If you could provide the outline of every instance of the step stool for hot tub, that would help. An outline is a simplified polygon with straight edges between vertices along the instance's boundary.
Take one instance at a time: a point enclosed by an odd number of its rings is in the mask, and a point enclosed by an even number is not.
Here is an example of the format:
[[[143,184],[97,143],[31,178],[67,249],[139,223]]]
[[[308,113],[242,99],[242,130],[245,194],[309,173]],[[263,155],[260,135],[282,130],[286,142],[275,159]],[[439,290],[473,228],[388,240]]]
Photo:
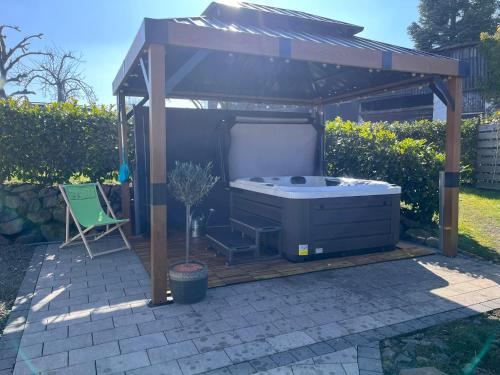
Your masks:
[[[244,253],[251,253],[254,259],[257,257],[258,251],[257,247],[254,241],[243,236],[241,232],[235,232],[228,226],[223,226],[221,227],[213,227],[207,228],[207,232],[206,236],[210,244],[218,253],[222,253],[226,258],[229,265],[233,264],[235,256]]]
[[[255,239],[255,244],[257,248],[257,256],[260,257],[261,240],[262,240],[264,235],[270,233],[279,233],[282,226],[267,219],[263,218],[253,215],[244,215],[242,216],[238,216],[238,218],[231,217],[230,219],[231,227],[235,230],[239,231],[242,233]]]

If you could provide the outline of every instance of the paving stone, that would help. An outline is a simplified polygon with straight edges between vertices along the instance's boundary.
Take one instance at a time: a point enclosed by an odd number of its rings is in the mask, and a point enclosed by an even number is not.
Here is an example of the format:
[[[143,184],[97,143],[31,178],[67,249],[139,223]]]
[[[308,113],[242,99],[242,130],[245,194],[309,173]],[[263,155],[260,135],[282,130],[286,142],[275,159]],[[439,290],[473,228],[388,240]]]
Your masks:
[[[274,350],[278,352],[292,349],[308,345],[315,343],[315,340],[313,339],[305,333],[300,331],[295,331],[297,332],[293,332],[271,337],[267,338],[266,341],[270,343]]]
[[[248,342],[267,338],[267,337],[279,335],[280,331],[272,324],[271,323],[267,324],[263,324],[237,329],[235,332],[240,338],[242,342]]]
[[[184,341],[154,348],[148,350],[148,354],[151,362],[153,364],[165,362],[198,354],[198,351],[192,341]]]
[[[182,375],[182,372],[176,360],[168,362],[160,363],[146,367],[139,368],[134,370],[127,371],[127,375]]]
[[[321,364],[317,365],[292,365],[292,370],[294,375],[315,375],[319,374],[340,375],[346,375],[345,371],[340,364]]]
[[[180,327],[181,325],[178,319],[174,317],[170,317],[172,318],[168,318],[156,320],[140,323],[137,325],[139,329],[141,335],[144,335],[152,333],[165,331],[170,330],[174,328]]]
[[[377,347],[362,346],[358,346],[358,356],[361,357],[371,358],[376,359],[380,359],[381,357],[380,349],[379,348],[377,344]]]
[[[49,310],[52,309],[57,309],[65,307],[68,307],[85,304],[89,302],[88,297],[86,296],[83,296],[74,298],[66,299],[57,299],[57,298],[51,301],[49,305]]]
[[[91,316],[91,317],[93,321],[98,320],[115,317],[132,314],[132,309],[128,307],[122,306],[104,306],[106,307],[99,308],[92,311]]]
[[[107,329],[114,328],[112,319],[110,318],[101,320],[88,322],[76,324],[69,327],[69,336],[76,336],[88,333],[102,331]]]
[[[133,324],[137,324],[150,321],[155,320],[155,315],[151,312],[141,312],[137,313],[134,313],[130,315],[119,316],[117,317],[113,317],[114,326],[116,327],[120,327],[129,325]]]
[[[250,362],[253,367],[254,367],[256,371],[264,371],[269,370],[278,366],[278,364],[273,360],[271,356],[264,356],[251,360]]]
[[[192,312],[185,314],[178,315],[177,317],[183,326],[198,325],[207,322],[221,319],[221,317],[216,311],[210,310],[202,313],[196,312]]]
[[[226,331],[238,329],[250,326],[249,324],[243,317],[239,316],[232,316],[225,318],[221,319],[207,322],[205,323],[207,328],[214,334]]]
[[[293,356],[288,352],[279,352],[281,353],[277,353],[270,356],[273,361],[279,366],[283,366],[296,362],[296,358]]]
[[[101,331],[94,332],[92,333],[93,339],[94,344],[100,344],[113,341],[117,341],[123,339],[139,336],[139,331],[136,325],[130,325],[125,327],[113,328]]]
[[[150,309],[153,312],[157,319],[165,319],[171,317],[176,317],[180,315],[189,313],[194,311],[190,305],[173,304],[168,305],[156,308]]]
[[[97,374],[107,374],[119,372],[132,370],[143,367],[148,366],[150,363],[146,351],[137,351],[129,353],[120,355],[96,360],[96,364]]]
[[[255,341],[233,346],[224,349],[227,354],[231,360],[235,363],[243,362],[271,354],[275,352],[269,343],[263,340]]]
[[[16,361],[16,357],[11,357],[6,359],[0,360],[0,370],[9,369],[9,370],[12,369]]]
[[[176,328],[169,330],[165,331],[165,335],[169,343],[173,343],[195,338],[206,336],[211,334],[210,330],[204,325],[197,325],[199,326],[183,327]]]
[[[383,372],[381,361],[378,359],[360,357],[358,359],[358,365],[360,370],[367,370],[374,371]]]
[[[291,317],[274,321],[273,324],[281,333],[286,333],[298,330],[304,330],[311,327],[317,325],[312,319],[305,315],[301,316]]]
[[[232,375],[232,374],[228,367],[223,367],[218,369],[217,369],[206,372],[204,375]]]
[[[265,324],[284,318],[283,314],[276,309],[272,309],[272,310],[263,311],[259,313],[258,314],[254,313],[243,315],[244,318],[251,324]]]
[[[256,375],[293,375],[293,371],[291,366],[282,366],[280,367],[279,367],[256,373]]]
[[[68,333],[68,327],[61,327],[53,330],[45,331],[24,335],[21,340],[21,346],[29,346],[38,343],[52,341],[62,339],[67,337]]]
[[[313,358],[315,364],[330,363],[330,364],[335,363],[340,363],[338,364],[347,363],[357,363],[357,357],[358,359],[357,351],[355,347],[344,349],[339,351],[319,356]]]
[[[296,348],[289,351],[290,354],[292,355],[299,361],[305,360],[311,358],[315,356],[314,352],[309,348],[309,347],[305,346],[304,347]]]
[[[352,335],[344,336],[343,338],[353,346],[362,345],[368,345],[370,342],[370,340],[368,339],[362,334],[363,332],[359,333],[353,334]]]
[[[342,364],[343,369],[344,368],[346,375],[359,375],[359,368],[357,363],[346,363]]]
[[[21,361],[16,363],[13,374],[15,375],[22,374],[31,374],[33,373],[32,369],[35,368],[39,372],[51,370],[67,366],[68,362],[67,353],[65,352],[42,357],[35,358],[25,361]]]
[[[344,311],[340,309],[332,309],[330,310],[317,312],[310,315],[311,320],[315,322],[318,325],[326,324],[341,320],[345,320],[345,319],[349,318],[349,314]]]
[[[307,346],[317,355],[321,355],[325,354],[330,353],[336,350],[331,346],[325,342],[318,342]]]
[[[368,330],[370,331],[359,332],[361,333],[357,334],[362,336],[369,342],[380,341],[384,339],[386,337],[376,330]]]
[[[240,337],[233,331],[227,331],[229,332],[224,332],[207,336],[205,336],[193,339],[193,341],[197,348],[200,353],[212,351],[222,349],[226,347],[233,346],[242,343]]]
[[[304,332],[318,342],[325,341],[340,337],[349,334],[346,328],[337,323],[333,322],[335,323],[330,323],[325,325],[321,325],[309,328],[304,330]]]
[[[355,318],[344,320],[337,323],[346,328],[349,333],[356,333],[384,326],[384,324],[367,315],[361,316]]]
[[[12,348],[0,349],[0,360],[2,360],[14,357],[14,359],[17,355],[18,349],[18,345]],[[39,344],[37,345],[41,345],[43,344]],[[1,339],[0,342],[1,344]]]
[[[255,370],[252,365],[248,362],[244,362],[237,364],[228,366],[227,368],[232,375],[245,375],[254,374]]]
[[[71,365],[90,361],[113,356],[120,354],[119,346],[117,342],[110,342],[89,347],[71,350],[69,352],[69,364]]]
[[[93,361],[88,362],[75,365],[47,371],[42,373],[42,375],[96,375],[95,362]]]
[[[222,350],[216,351],[204,353],[196,355],[186,358],[179,359],[178,362],[184,375],[192,375],[204,372],[231,365],[231,361],[226,353]]]
[[[22,347],[21,351],[22,355],[22,360],[34,358],[43,356],[42,355],[42,349],[44,345],[43,343],[38,343],[40,344],[36,344]],[[51,342],[46,342],[45,345],[49,343]]]
[[[410,314],[398,308],[388,310],[376,313],[369,315],[377,321],[384,323],[384,325],[389,325],[398,323],[410,320],[413,318]]]
[[[129,338],[119,340],[119,344],[122,355],[123,354],[132,352],[156,347],[166,345],[167,341],[163,333],[154,333],[151,334]]]
[[[346,338],[341,337],[340,338],[336,338],[331,340],[326,341],[327,344],[333,347],[336,351],[345,349],[350,347],[353,345],[348,341],[344,339]]]
[[[62,352],[68,351],[74,349],[92,346],[92,334],[83,334],[85,335],[75,336],[59,340],[51,341],[44,343],[43,350],[44,355],[47,355]]]

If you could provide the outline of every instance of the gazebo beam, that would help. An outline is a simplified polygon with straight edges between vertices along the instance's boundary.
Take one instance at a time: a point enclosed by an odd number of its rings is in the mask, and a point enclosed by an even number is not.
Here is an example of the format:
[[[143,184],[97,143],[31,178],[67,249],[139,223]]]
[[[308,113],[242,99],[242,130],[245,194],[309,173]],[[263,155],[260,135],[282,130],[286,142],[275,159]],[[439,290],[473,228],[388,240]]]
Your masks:
[[[284,38],[271,37],[260,34],[254,34],[202,27],[167,21],[168,31],[168,44],[178,46],[263,56],[285,58],[306,61],[373,69],[378,69],[425,74],[435,74],[455,76],[460,73],[459,60],[437,57],[430,55],[422,55],[393,52],[385,52],[373,49],[330,44]]]
[[[419,77],[417,78],[413,78],[401,81],[397,81],[386,84],[351,91],[343,94],[335,95],[325,99],[321,100],[321,104],[331,104],[349,101],[361,98],[365,96],[369,96],[385,92],[387,91],[413,87],[418,86],[423,86],[428,84],[432,81],[431,77],[423,78]]]
[[[123,162],[127,162],[128,152],[128,119],[126,111],[125,96],[123,92],[119,92],[117,98],[117,107],[119,120],[118,133],[118,144],[119,158],[120,166]],[[130,218],[130,188],[128,180],[127,182],[121,184],[121,208],[123,217]],[[131,233],[131,226],[130,221],[124,225],[125,233],[128,237]]]
[[[219,93],[195,92],[175,91],[168,94],[166,98],[185,99],[210,100],[221,101],[249,102],[258,103],[292,105],[299,105],[310,106],[314,104],[314,100],[287,98],[241,95],[235,95]]]
[[[445,164],[444,199],[442,227],[442,250],[445,255],[450,256],[456,256],[458,249],[458,221],[459,199],[459,182],[460,160],[460,133],[462,102],[462,77],[452,77],[448,82],[448,88],[451,96],[454,100],[454,106],[449,103],[447,107],[446,136],[445,145],[446,159]]]
[[[150,155],[150,208],[151,242],[150,250],[151,256],[151,271],[152,305],[167,303],[167,207],[166,203],[167,191],[167,169],[166,134],[165,83],[166,68],[165,63],[165,46],[161,44],[151,44],[148,48],[148,61],[149,69],[148,76],[150,89],[149,110],[149,133]]]

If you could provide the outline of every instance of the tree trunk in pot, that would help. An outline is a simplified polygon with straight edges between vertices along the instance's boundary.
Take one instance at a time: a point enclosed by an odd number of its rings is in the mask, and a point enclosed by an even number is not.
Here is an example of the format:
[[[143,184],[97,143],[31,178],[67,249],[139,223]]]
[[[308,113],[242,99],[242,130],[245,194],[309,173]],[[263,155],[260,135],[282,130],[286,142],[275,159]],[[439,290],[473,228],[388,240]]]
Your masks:
[[[190,237],[191,217],[190,210],[191,206],[188,204],[186,204],[186,252],[185,250],[186,255],[185,262],[188,263],[189,259],[190,241]]]

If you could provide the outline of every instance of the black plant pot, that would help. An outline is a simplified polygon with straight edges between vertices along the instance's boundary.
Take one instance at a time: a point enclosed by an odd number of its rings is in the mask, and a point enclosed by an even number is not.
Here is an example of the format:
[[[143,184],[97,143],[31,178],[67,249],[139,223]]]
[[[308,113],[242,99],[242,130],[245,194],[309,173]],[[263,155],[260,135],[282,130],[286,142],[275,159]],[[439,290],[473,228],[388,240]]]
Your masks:
[[[207,265],[199,261],[191,260],[190,259],[189,264],[195,264],[202,267],[196,270],[185,271],[176,269],[176,266],[181,266],[185,264],[185,261],[181,261],[171,264],[169,271],[170,287],[174,302],[184,304],[186,304],[198,302],[204,299],[208,286],[208,269]]]

